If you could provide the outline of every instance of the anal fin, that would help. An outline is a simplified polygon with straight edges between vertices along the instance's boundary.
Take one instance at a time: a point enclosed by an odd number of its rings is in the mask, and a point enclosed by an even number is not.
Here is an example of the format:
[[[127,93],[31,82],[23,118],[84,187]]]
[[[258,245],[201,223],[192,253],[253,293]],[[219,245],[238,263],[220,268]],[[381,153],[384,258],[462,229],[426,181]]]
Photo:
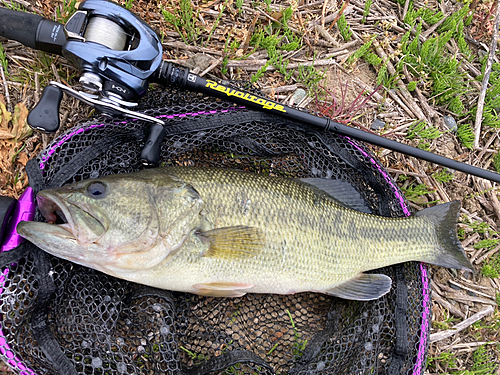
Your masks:
[[[362,273],[354,278],[334,288],[324,291],[324,293],[341,298],[351,300],[368,301],[378,299],[390,291],[392,281],[389,276],[381,274],[364,274]]]
[[[246,291],[242,291],[253,287],[253,284],[234,283],[222,282],[218,283],[205,283],[195,284],[193,287],[198,291],[194,292],[199,295],[207,296],[220,297],[240,297],[246,294]]]

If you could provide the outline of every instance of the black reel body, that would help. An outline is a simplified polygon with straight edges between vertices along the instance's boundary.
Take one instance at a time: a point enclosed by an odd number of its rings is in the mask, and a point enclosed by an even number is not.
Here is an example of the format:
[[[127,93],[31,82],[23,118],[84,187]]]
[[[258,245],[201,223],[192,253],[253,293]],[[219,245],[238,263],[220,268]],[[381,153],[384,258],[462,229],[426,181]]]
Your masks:
[[[51,256],[35,248],[14,260],[4,261],[2,287],[0,354],[18,373],[33,374],[314,374],[424,374],[430,321],[430,289],[427,267],[420,263],[408,263],[379,270],[392,278],[393,286],[390,292],[378,300],[369,302],[348,301],[319,294],[305,293],[284,296],[251,294],[240,298],[214,298],[152,289],[114,278]],[[361,145],[349,138],[319,131],[272,115],[180,90],[149,92],[140,109],[166,122],[166,133],[159,157],[160,165],[209,166],[238,169],[293,178],[314,177],[341,179],[351,184],[360,194],[372,212],[381,216],[402,217],[411,214],[406,201],[392,179],[376,159]],[[30,183],[37,190],[110,174],[131,172],[143,168],[138,156],[147,138],[147,125],[142,121],[119,121],[107,118],[99,118],[70,129],[56,139],[34,160],[28,164]]]

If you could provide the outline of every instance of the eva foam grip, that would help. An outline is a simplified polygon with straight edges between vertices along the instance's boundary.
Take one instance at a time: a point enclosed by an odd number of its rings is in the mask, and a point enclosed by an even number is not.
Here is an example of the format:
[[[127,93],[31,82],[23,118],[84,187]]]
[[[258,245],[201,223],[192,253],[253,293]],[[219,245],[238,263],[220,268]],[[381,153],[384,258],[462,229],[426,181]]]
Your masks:
[[[8,39],[17,41],[30,48],[37,49],[42,51],[62,55],[62,47],[66,41],[63,25],[59,23],[46,19],[39,15],[18,11],[11,10],[6,8],[0,7],[0,36],[4,37]]]
[[[0,196],[0,249],[3,243],[3,239],[7,237],[7,230],[10,219],[14,211],[16,200],[13,198],[5,196]]]
[[[0,36],[5,37],[5,38],[18,41],[24,45],[31,48],[36,48],[36,38],[39,22],[45,18],[39,15],[16,11],[5,8],[0,8]]]

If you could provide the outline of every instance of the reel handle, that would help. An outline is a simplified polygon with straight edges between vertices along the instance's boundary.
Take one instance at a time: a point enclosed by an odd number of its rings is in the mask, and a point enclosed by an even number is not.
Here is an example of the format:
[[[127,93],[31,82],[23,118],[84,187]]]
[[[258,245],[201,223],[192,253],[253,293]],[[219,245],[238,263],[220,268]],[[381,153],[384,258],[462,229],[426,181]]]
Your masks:
[[[164,126],[157,123],[150,125],[148,137],[144,146],[141,151],[140,158],[141,162],[145,165],[153,166],[157,166],[160,157],[161,145],[162,141],[165,136],[166,130]]]
[[[63,96],[63,92],[58,86],[49,85],[44,88],[41,98],[35,107],[30,112],[27,119],[28,124],[35,129],[47,133],[52,133],[58,130],[60,124],[59,113],[60,104]]]

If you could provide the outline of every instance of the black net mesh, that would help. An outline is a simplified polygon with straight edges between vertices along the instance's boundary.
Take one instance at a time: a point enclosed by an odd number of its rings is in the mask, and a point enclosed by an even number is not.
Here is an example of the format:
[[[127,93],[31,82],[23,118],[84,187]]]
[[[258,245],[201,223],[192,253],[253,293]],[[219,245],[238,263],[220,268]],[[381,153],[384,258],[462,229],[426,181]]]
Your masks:
[[[250,294],[240,298],[212,298],[152,289],[111,277],[48,255],[35,248],[20,259],[3,268],[0,284],[2,297],[1,314],[0,355],[17,373],[30,374],[287,374],[423,374],[428,341],[430,293],[426,266],[418,263],[399,264],[381,271],[394,279],[391,292],[378,300],[364,303],[310,293],[283,296]],[[167,133],[161,149],[161,165],[212,166],[239,169],[288,177],[317,177],[342,179],[356,187],[373,212],[380,215],[398,217],[409,215],[409,209],[399,189],[375,158],[361,145],[348,138],[319,132],[303,125],[188,92],[164,90],[151,92],[141,105],[141,110],[167,121]],[[109,174],[131,172],[142,168],[139,157],[149,126],[140,121],[100,118],[67,131],[51,143],[30,166],[30,183],[37,190]]]

